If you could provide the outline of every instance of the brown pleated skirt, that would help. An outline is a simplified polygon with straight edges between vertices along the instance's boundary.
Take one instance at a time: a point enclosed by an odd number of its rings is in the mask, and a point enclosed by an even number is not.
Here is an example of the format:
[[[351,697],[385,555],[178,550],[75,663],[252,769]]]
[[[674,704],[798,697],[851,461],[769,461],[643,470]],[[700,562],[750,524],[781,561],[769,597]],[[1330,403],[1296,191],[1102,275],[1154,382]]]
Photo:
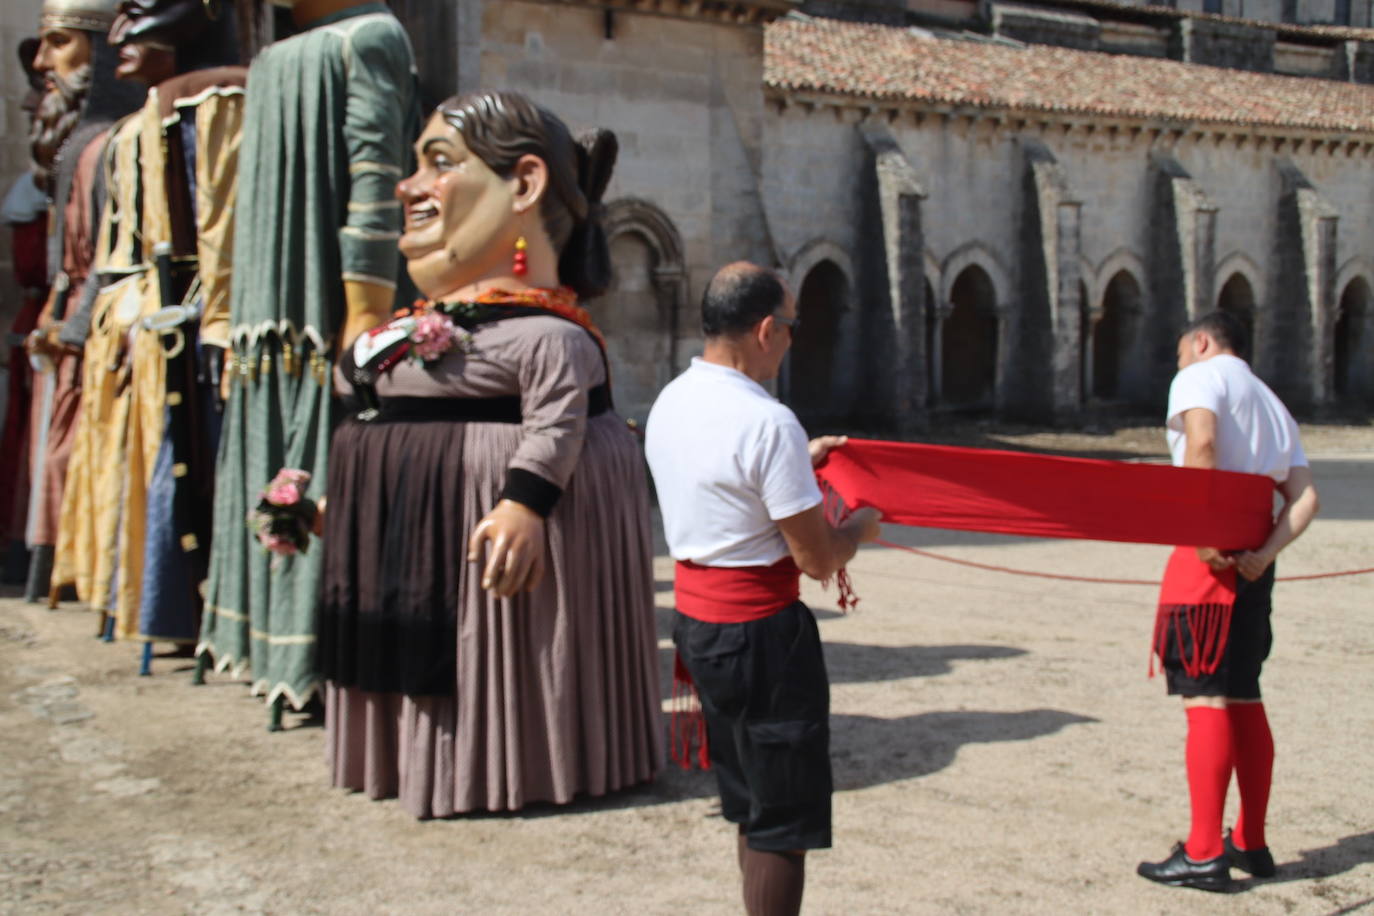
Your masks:
[[[326,714],[327,758],[333,784],[378,798],[397,797],[408,812],[421,819],[477,810],[514,810],[533,802],[566,803],[579,794],[596,796],[652,779],[662,764],[662,719],[659,700],[647,485],[638,445],[621,419],[609,413],[588,421],[585,444],[574,475],[547,522],[548,550],[545,578],[535,592],[496,600],[481,589],[476,569],[465,562],[467,534],[496,503],[522,434],[519,425],[492,423],[347,423],[337,430],[332,448],[325,558],[325,604],[352,608],[342,618],[372,619],[372,631],[383,631],[389,604],[410,618],[395,631],[452,633],[450,690],[433,686],[434,653],[422,652],[430,683],[407,682],[405,691],[365,689],[392,680],[387,663],[365,675],[368,639],[356,640],[347,660],[327,663]],[[331,652],[347,641],[348,620],[335,620]],[[407,520],[404,535],[388,519],[399,511]],[[407,644],[393,632],[385,652]]]

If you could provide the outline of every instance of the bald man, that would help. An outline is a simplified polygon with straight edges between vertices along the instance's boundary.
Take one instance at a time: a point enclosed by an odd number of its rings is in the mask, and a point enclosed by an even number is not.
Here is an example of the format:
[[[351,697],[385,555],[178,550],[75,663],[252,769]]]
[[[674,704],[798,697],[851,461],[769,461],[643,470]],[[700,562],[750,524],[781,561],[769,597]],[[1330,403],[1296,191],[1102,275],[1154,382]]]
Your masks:
[[[815,618],[799,598],[800,575],[829,579],[855,554],[859,544],[879,536],[877,512],[863,509],[838,528],[827,523],[813,469],[843,437],[826,437],[809,442],[795,415],[761,386],[776,376],[798,323],[795,300],[774,272],[741,261],[721,269],[706,289],[702,309],[705,353],[662,391],[647,420],[646,452],[661,507],[670,553],[676,561],[674,642],[700,696],[724,817],[738,825],[738,852],[746,912],[752,916],[789,916],[800,911],[806,850],[831,846],[831,792],[828,679]]]

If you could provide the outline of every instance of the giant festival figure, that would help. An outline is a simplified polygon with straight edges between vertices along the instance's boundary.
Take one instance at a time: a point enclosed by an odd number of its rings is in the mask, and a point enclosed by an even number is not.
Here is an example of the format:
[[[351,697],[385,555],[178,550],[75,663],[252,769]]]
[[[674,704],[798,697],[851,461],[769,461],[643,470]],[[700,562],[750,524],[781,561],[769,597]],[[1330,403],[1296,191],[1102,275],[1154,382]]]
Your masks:
[[[24,584],[28,571],[28,553],[24,543],[29,497],[28,439],[33,370],[21,342],[34,330],[47,296],[46,257],[48,198],[37,182],[37,163],[12,182],[0,207],[0,221],[12,231],[10,251],[16,283],[20,288],[20,304],[9,329],[8,376],[3,432],[0,436],[0,479],[8,483],[0,492],[0,580],[7,584]],[[21,41],[17,51],[30,83],[21,105],[30,118],[31,130],[40,126],[37,110],[44,99],[44,81],[32,64],[40,42],[32,36]]]
[[[389,315],[395,302],[401,217],[394,186],[404,174],[418,119],[413,58],[404,30],[383,4],[344,0],[298,0],[291,13],[303,32],[263,49],[250,67],[240,161],[225,414],[217,466],[213,535],[199,653],[219,669],[251,670],[254,692],[264,694],[272,706],[274,728],[284,699],[299,709],[320,689],[315,646],[321,559],[318,549],[281,559],[268,556],[244,522],[264,486],[284,467],[312,473],[311,493],[323,492],[334,416],[329,374],[338,348]]]
[[[144,97],[143,87],[113,79],[119,58],[105,36],[116,15],[117,0],[45,0],[40,19],[40,44],[33,63],[48,86],[31,144],[41,184],[51,200],[47,261],[51,291],[26,348],[43,369],[35,385],[30,427],[31,485],[26,541],[32,551],[26,595],[31,602],[50,597],[50,580],[66,474],[80,406],[82,352],[88,331],[92,288],[86,283],[95,251],[96,224],[105,204],[100,162],[111,123],[139,107]]]
[[[398,185],[407,227],[399,245],[424,300],[358,340],[341,358],[337,384],[354,409],[334,437],[325,520],[321,660],[327,679],[326,732],[333,783],[378,797],[396,796],[419,819],[600,795],[652,779],[662,762],[649,509],[645,472],[634,435],[612,408],[604,340],[577,300],[603,292],[611,278],[599,203],[618,152],[613,134],[592,130],[575,141],[560,119],[515,92],[478,92],[441,103],[417,142],[418,170]]]
[[[121,54],[116,77],[150,87],[144,108],[117,125],[104,159],[108,201],[101,221],[82,392],[82,409],[65,492],[53,577],[57,584],[73,583],[81,600],[112,616],[110,636],[193,644],[198,634],[199,587],[205,576],[217,417],[218,372],[227,340],[233,209],[245,71],[236,65],[231,6],[188,0],[123,0],[108,38]]]

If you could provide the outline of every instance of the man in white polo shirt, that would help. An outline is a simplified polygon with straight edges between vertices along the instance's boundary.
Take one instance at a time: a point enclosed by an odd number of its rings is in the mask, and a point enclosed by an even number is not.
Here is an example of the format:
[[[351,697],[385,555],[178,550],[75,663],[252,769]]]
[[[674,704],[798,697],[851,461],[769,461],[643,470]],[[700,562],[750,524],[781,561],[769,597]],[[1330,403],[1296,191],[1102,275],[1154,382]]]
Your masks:
[[[738,852],[746,912],[752,916],[789,916],[800,911],[806,850],[831,846],[831,776],[829,756],[829,689],[817,626],[811,612],[799,599],[800,574],[826,580],[843,567],[861,543],[878,537],[878,513],[862,509],[837,529],[826,522],[813,469],[843,437],[825,437],[809,443],[795,415],[760,385],[776,376],[797,323],[795,302],[776,273],[741,261],[722,268],[707,287],[702,308],[705,353],[662,391],[647,420],[646,453],[656,487],[670,553],[677,561],[674,642],[700,696],[724,817],[738,825]]]
[[[1270,621],[1275,556],[1306,529],[1320,505],[1295,421],[1284,405],[1241,358],[1247,346],[1244,327],[1232,316],[1219,310],[1191,322],[1178,340],[1178,372],[1170,388],[1167,425],[1174,465],[1268,475],[1275,481],[1284,504],[1264,545],[1229,556],[1211,548],[1198,548],[1198,557],[1215,571],[1236,570],[1236,595],[1221,661],[1214,672],[1189,676],[1181,658],[1201,638],[1184,619],[1169,620],[1162,658],[1170,694],[1182,695],[1188,722],[1186,761],[1192,819],[1190,835],[1161,863],[1140,863],[1138,874],[1164,884],[1222,891],[1230,886],[1230,865],[1262,878],[1276,871],[1265,840],[1264,827],[1272,773],[1273,743],[1259,688],[1260,670],[1273,642]],[[1235,829],[1222,836],[1225,798],[1233,770],[1241,799]]]

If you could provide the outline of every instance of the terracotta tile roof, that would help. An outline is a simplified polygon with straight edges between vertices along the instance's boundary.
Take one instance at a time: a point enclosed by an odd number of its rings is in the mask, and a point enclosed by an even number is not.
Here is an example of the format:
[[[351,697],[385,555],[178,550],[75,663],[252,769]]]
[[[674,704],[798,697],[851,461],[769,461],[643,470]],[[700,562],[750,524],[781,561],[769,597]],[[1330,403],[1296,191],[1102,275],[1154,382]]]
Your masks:
[[[1315,79],[1262,74],[1188,64],[1157,58],[1105,54],[1038,45],[1022,47],[996,41],[939,38],[920,30],[793,16],[770,24],[766,30],[765,85],[786,92],[814,92],[877,101],[915,101],[998,110],[1144,118],[1154,120],[1265,127],[1293,127],[1345,133],[1374,134],[1374,86]]]

